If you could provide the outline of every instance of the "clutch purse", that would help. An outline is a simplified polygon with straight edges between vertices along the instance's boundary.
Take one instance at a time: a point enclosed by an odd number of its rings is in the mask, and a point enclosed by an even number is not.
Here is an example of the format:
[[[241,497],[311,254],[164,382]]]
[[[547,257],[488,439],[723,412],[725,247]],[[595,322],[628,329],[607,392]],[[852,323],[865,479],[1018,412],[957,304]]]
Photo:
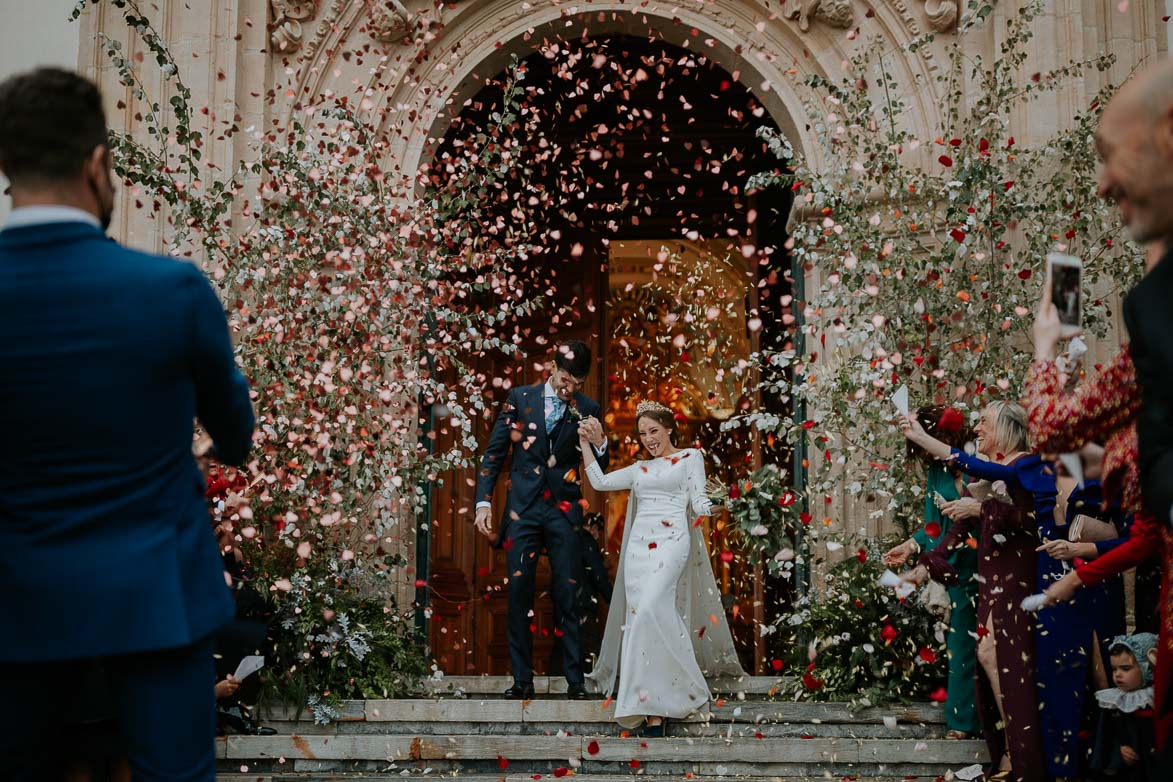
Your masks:
[[[920,601],[931,615],[935,616],[940,622],[947,624],[950,618],[952,604],[947,587],[935,581],[929,581],[920,591]]]
[[[1083,514],[1078,514],[1069,526],[1068,539],[1072,542],[1098,542],[1116,539],[1119,535],[1115,525]]]

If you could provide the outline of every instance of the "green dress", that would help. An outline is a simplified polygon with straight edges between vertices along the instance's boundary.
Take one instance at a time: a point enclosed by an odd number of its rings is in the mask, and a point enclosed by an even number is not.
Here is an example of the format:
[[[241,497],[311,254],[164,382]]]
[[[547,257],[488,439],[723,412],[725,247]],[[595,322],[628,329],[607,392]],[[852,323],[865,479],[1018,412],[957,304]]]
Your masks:
[[[945,704],[946,729],[962,731],[970,735],[979,735],[981,731],[976,708],[976,603],[978,584],[975,578],[977,567],[977,552],[969,546],[963,546],[952,553],[948,560],[958,574],[959,584],[948,588],[951,604],[947,643],[948,669],[947,698]],[[952,521],[942,514],[933,499],[934,493],[940,493],[948,502],[959,498],[955,480],[942,462],[934,461],[928,471],[924,513],[925,525],[912,536],[924,552],[931,551],[950,529]],[[925,530],[931,522],[939,525],[940,531],[934,538]]]

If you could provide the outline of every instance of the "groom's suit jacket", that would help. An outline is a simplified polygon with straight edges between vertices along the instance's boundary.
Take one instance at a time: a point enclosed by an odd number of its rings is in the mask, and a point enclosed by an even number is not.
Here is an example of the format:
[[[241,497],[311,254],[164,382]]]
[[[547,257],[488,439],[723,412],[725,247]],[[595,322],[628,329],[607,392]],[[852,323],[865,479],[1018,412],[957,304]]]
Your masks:
[[[0,233],[0,427],[5,443],[0,450],[0,626],[5,634],[0,661],[47,661],[95,657],[183,647],[201,639],[232,618],[234,610],[204,495],[204,482],[192,453],[193,421],[197,416],[214,440],[220,461],[241,464],[250,448],[254,420],[248,384],[236,368],[223,306],[202,272],[193,263],[136,252],[107,239],[97,227],[80,221],[8,227]]]
[[[476,483],[476,502],[490,502],[497,478],[507,457],[511,457],[506,505],[495,546],[501,546],[508,537],[508,526],[513,520],[521,517],[536,504],[544,502],[562,510],[576,527],[582,520],[580,463],[578,421],[567,407],[561,420],[548,435],[546,430],[544,390],[546,382],[534,385],[512,388],[497,419],[482,457]],[[600,404],[580,393],[575,393],[574,406],[582,417],[600,417]],[[601,468],[606,469],[609,455],[606,449],[598,458]]]

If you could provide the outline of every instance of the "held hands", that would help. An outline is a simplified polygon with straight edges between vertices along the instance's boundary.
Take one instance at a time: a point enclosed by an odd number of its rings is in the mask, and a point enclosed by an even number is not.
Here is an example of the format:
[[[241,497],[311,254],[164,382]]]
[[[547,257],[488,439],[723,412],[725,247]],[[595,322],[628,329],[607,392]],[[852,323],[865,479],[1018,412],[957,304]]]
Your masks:
[[[940,511],[954,521],[970,518],[979,518],[981,513],[981,504],[977,499],[970,497],[965,497],[952,501],[940,504]]]
[[[592,416],[584,417],[580,422],[578,430],[580,442],[585,442],[597,448],[602,446],[605,441],[605,435],[601,422]]]
[[[476,530],[486,537],[492,539],[493,535],[492,524],[491,519],[492,511],[491,507],[482,507],[476,509],[475,520],[475,526]]]

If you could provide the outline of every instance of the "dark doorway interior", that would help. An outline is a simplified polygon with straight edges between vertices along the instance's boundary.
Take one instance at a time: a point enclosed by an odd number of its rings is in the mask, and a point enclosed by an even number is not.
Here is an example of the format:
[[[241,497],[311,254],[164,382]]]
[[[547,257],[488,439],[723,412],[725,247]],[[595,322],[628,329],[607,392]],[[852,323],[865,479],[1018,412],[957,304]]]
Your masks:
[[[791,268],[783,245],[791,200],[789,192],[745,193],[746,178],[781,165],[756,135],[758,127],[777,127],[756,98],[733,75],[699,53],[649,38],[613,36],[546,42],[517,65],[522,89],[518,106],[502,106],[509,73],[493,74],[474,97],[453,109],[456,117],[432,153],[427,184],[443,187],[449,165],[488,144],[508,142],[517,165],[494,187],[482,221],[487,229],[542,245],[518,271],[516,282],[544,295],[540,313],[513,321],[509,327],[530,358],[517,363],[492,354],[478,358],[494,413],[506,394],[499,381],[523,385],[543,378],[538,363],[557,339],[578,338],[593,346],[598,366],[585,391],[606,409],[614,467],[636,458],[633,427],[635,401],[650,397],[672,406],[687,418],[686,432],[720,462],[709,473],[728,483],[769,459],[787,465],[792,455],[783,444],[720,429],[721,420],[750,406],[787,412],[788,400],[740,393],[736,383],[714,381],[715,373],[737,355],[790,340]],[[449,477],[433,496],[430,536],[430,643],[441,668],[450,674],[506,674],[504,557],[475,534],[472,525],[472,470]],[[793,598],[789,584],[764,576],[761,564],[739,553],[731,564],[720,560],[716,552],[735,547],[720,516],[713,518],[710,539],[733,630],[747,670],[763,671],[772,655],[754,626]],[[534,617],[536,669],[544,672],[553,641],[547,573],[541,573]],[[621,497],[588,494],[591,508],[607,516],[610,565],[614,569],[620,537]],[[493,138],[482,132],[502,109],[538,120],[522,132],[522,121]],[[715,305],[723,315],[685,327],[687,313],[703,312]],[[483,444],[493,420],[487,417],[477,435]],[[621,334],[616,314],[623,312],[630,335]],[[741,319],[731,331],[728,325],[731,314]]]

